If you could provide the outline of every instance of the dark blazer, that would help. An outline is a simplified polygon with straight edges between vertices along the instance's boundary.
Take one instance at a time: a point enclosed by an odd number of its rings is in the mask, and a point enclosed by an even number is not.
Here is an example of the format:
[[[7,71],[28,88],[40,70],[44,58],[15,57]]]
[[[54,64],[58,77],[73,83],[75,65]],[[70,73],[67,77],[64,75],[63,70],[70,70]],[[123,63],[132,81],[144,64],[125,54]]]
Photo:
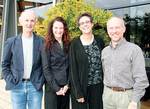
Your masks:
[[[86,95],[88,83],[88,79],[89,65],[87,54],[85,52],[84,48],[80,39],[81,38],[78,38],[74,39],[71,43],[69,56],[70,66],[70,76],[71,88],[71,92],[74,96],[77,99],[82,97],[86,98],[87,95]],[[104,44],[103,42],[100,38],[96,37],[95,38],[95,39],[100,50],[100,52],[101,54],[101,50],[104,48]]]
[[[42,53],[42,62],[44,75],[46,79],[47,83],[51,89],[55,92],[59,91],[62,86],[68,84],[68,75],[69,71],[68,66],[69,66],[68,61],[68,53],[64,52],[63,48],[62,50],[58,42],[56,40],[51,46],[51,48],[47,50],[48,49],[43,48]]]
[[[23,49],[21,35],[17,35],[19,36],[9,38],[5,43],[3,55],[2,66],[3,78],[5,79],[6,83],[6,90],[9,90],[17,88],[22,81],[23,77],[24,70],[24,66]],[[41,51],[41,50],[43,43],[43,39],[40,37],[33,34],[33,62],[32,69],[31,73],[30,80],[33,84],[37,90],[41,90],[45,80],[44,77],[42,69]]]

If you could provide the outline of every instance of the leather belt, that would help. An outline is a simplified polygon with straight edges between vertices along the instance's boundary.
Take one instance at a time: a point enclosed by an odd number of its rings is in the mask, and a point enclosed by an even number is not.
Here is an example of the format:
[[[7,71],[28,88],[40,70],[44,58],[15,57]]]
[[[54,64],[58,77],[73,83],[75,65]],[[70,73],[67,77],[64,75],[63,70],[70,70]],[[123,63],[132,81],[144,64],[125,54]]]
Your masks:
[[[134,88],[126,88],[118,87],[114,87],[106,86],[109,88],[113,90],[114,91],[120,92],[124,92],[128,90],[132,90]]]
[[[31,80],[29,79],[24,79],[23,77],[22,81],[25,82],[29,82]]]

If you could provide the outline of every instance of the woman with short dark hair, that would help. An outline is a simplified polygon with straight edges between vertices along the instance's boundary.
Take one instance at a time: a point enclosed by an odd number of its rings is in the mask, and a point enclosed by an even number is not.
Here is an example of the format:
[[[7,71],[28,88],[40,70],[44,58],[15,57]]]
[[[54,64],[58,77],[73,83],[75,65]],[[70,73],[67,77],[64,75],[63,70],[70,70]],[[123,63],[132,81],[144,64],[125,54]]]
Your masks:
[[[98,37],[95,37],[92,32],[93,25],[93,20],[92,16],[88,13],[84,13],[80,15],[77,21],[78,23],[79,28],[82,34],[81,35],[81,36],[75,39],[71,42],[70,49],[70,73],[71,91],[72,105],[72,109],[103,109],[102,97],[103,89],[103,77],[101,63],[101,50],[103,49],[104,45],[103,41]]]

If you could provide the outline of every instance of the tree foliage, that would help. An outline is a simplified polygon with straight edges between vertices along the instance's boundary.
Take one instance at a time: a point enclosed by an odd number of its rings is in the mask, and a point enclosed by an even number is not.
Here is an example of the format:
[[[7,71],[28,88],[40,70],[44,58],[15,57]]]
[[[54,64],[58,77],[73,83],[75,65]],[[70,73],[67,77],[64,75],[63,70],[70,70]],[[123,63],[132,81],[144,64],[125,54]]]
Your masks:
[[[101,36],[105,39],[103,40],[107,40],[105,28],[106,26],[106,22],[112,15],[112,13],[108,11],[99,8],[95,8],[94,5],[93,0],[90,1],[92,1],[91,3],[87,3],[83,0],[64,0],[64,2],[59,3],[54,7],[49,8],[49,9],[46,13],[46,17],[42,22],[38,22],[38,26],[37,24],[36,29],[37,33],[43,36],[45,36],[47,29],[48,22],[49,22],[56,17],[59,16],[63,17],[66,21],[68,25],[71,37],[72,38],[80,36],[81,33],[80,32],[76,22],[77,19],[80,14],[86,12],[91,13],[91,14],[93,17],[94,24],[96,24],[94,28],[94,32],[92,32],[96,35]]]

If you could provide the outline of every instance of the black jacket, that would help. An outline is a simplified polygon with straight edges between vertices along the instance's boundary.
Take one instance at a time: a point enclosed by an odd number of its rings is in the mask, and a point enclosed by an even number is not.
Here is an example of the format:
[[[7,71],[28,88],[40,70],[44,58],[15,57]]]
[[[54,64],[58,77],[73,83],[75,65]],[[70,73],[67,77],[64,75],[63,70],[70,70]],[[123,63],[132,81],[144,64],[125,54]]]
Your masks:
[[[68,54],[62,49],[57,41],[55,41],[52,45],[50,49],[46,50],[44,46],[44,48],[42,54],[42,60],[44,76],[45,76],[47,83],[53,90],[55,92],[59,91],[62,85],[64,85],[68,84],[68,72],[69,74],[68,67]]]
[[[70,66],[70,77],[71,87],[71,91],[74,96],[76,99],[84,97],[85,99],[86,97],[87,87],[88,83],[88,79],[89,65],[88,58],[86,54],[83,46],[81,42],[80,38],[78,38],[74,39],[71,43],[69,56]],[[101,54],[101,50],[104,48],[104,44],[103,42],[100,38],[96,37],[95,38],[95,39],[100,50],[100,52]]]

